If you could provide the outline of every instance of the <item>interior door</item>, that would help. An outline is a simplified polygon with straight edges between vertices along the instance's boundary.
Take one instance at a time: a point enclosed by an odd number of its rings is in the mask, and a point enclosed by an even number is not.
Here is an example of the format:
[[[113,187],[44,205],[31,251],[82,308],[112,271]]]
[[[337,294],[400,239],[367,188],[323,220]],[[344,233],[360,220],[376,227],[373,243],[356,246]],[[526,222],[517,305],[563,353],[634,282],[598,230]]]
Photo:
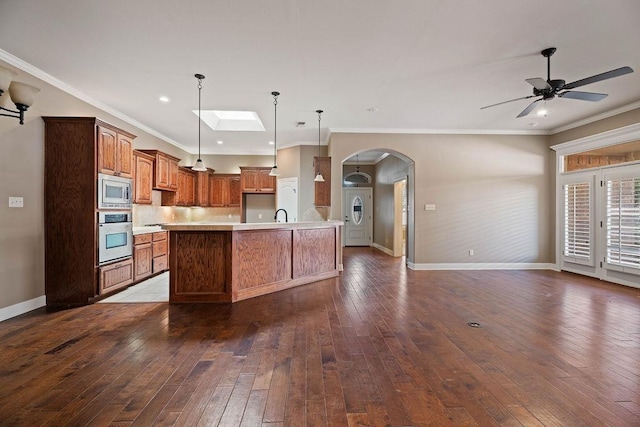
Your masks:
[[[344,195],[345,243],[346,246],[370,246],[372,233],[372,188],[345,188]]]
[[[277,180],[277,198],[276,209],[284,209],[287,213],[289,222],[297,222],[298,218],[298,177],[293,177],[291,178],[283,178]],[[279,217],[282,221],[284,216],[282,214]]]

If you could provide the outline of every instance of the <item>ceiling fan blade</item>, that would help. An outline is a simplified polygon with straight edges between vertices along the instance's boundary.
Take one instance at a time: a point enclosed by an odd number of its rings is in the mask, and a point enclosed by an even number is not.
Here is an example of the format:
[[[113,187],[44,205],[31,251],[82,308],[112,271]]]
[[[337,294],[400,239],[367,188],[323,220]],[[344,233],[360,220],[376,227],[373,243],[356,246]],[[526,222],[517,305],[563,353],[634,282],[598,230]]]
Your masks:
[[[543,99],[541,98],[533,102],[518,115],[517,118],[523,117],[527,115],[532,111],[535,109],[537,103]]]
[[[572,89],[604,80],[628,74],[633,72],[633,69],[627,66],[599,74],[586,78],[570,83],[566,84],[562,89]]]
[[[479,109],[484,109],[500,105],[516,101],[526,99],[527,99],[537,96],[535,95],[531,95],[527,96],[510,100],[482,107]]]
[[[550,89],[552,88],[546,80],[542,78],[529,78],[531,79],[526,79],[526,81],[537,89],[540,90]]]
[[[558,97],[588,101],[596,102],[600,101],[608,96],[607,94],[587,92],[575,91],[568,91],[558,94]]]

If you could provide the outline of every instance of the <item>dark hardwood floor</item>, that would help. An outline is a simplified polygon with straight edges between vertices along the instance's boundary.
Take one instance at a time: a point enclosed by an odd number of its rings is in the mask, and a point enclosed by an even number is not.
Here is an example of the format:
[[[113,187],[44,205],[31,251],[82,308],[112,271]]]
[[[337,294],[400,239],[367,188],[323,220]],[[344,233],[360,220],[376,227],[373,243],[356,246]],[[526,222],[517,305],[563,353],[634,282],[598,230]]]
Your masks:
[[[371,248],[347,248],[344,253],[345,270],[340,277],[229,305],[171,305],[166,303],[100,304],[51,313],[43,309],[0,323],[0,425],[79,425],[114,426],[137,425],[309,426],[536,425],[557,426],[640,425],[640,291],[571,274],[545,271],[410,271],[401,262]],[[480,327],[469,327],[468,322],[479,322]]]

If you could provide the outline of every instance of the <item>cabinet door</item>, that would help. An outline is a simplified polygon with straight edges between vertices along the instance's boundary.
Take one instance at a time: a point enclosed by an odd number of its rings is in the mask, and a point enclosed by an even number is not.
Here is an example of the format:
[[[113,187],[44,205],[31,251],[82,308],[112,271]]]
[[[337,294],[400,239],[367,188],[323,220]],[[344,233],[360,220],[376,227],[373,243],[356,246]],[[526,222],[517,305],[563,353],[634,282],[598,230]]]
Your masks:
[[[153,165],[153,161],[149,159],[139,156],[134,156],[134,196],[133,203],[140,204],[152,204],[152,187]]]
[[[211,175],[209,179],[209,206],[214,207],[224,207],[226,202],[227,182],[226,178],[222,176]]]
[[[196,206],[207,207],[209,206],[209,180],[210,172],[197,172],[196,179],[196,197],[195,204]]]
[[[314,182],[315,195],[314,200],[314,205],[317,207],[324,207],[331,206],[331,157],[314,157],[315,174],[319,173],[324,177],[324,182]]]
[[[97,126],[98,138],[98,172],[111,175],[117,175],[118,169],[117,155],[118,151],[117,144],[118,146],[117,136],[116,132],[107,128],[101,126]]]
[[[152,243],[145,243],[147,244],[135,245],[134,248],[134,252],[133,256],[134,260],[134,280],[137,281],[142,279],[148,276],[152,273]]]
[[[259,191],[264,192],[275,192],[275,188],[276,184],[275,180],[275,176],[269,176],[270,170],[259,170]]]
[[[178,174],[178,160],[168,159],[168,188],[171,190],[177,190],[178,186],[177,178]]]
[[[133,144],[132,139],[124,135],[117,134],[117,169],[116,171],[119,176],[127,178],[132,178],[133,168],[132,162]]]
[[[239,176],[233,176],[229,177],[228,184],[228,195],[227,206],[232,207],[239,207],[240,205],[242,192],[240,178]]]
[[[195,204],[196,182],[195,175],[192,173],[185,173],[183,185],[184,185],[183,194],[184,192],[184,197],[183,201],[185,206],[194,206]]]
[[[257,192],[259,189],[258,170],[243,170],[241,175],[242,189],[243,192]]]
[[[160,189],[169,189],[169,184],[170,168],[169,164],[170,160],[166,157],[159,154],[156,158],[155,188]]]

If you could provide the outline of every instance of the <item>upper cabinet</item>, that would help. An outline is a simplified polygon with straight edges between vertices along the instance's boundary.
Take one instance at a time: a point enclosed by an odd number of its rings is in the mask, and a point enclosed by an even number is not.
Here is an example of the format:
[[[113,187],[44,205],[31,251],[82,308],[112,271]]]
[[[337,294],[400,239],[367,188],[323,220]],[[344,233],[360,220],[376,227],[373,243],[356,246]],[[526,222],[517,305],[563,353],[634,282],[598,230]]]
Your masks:
[[[274,176],[270,176],[271,167],[240,167],[241,171],[241,187],[243,193],[275,193],[276,181]]]
[[[114,128],[108,127],[103,124],[98,124],[97,129],[98,157],[98,172],[110,175],[132,178],[133,170],[133,160],[132,156],[133,150],[133,140],[135,136]]]
[[[154,157],[145,153],[135,150],[134,149],[133,156],[134,161],[133,176],[134,180],[133,191],[133,203],[140,204],[152,204],[153,169],[154,165]]]
[[[187,168],[179,167],[177,171],[177,177],[176,179],[177,187],[175,192],[162,192],[162,205],[169,206],[192,206],[196,205],[196,173]]]
[[[177,191],[178,187],[178,164],[180,159],[157,150],[139,150],[154,157],[155,164],[155,168],[153,182],[153,189],[168,191]]]
[[[314,157],[314,166],[316,176],[319,172],[323,177],[325,182],[314,182],[315,191],[314,204],[317,207],[326,207],[331,206],[331,157]]]
[[[214,207],[240,207],[241,191],[241,180],[240,175],[234,174],[213,174],[209,176],[209,206]]]

